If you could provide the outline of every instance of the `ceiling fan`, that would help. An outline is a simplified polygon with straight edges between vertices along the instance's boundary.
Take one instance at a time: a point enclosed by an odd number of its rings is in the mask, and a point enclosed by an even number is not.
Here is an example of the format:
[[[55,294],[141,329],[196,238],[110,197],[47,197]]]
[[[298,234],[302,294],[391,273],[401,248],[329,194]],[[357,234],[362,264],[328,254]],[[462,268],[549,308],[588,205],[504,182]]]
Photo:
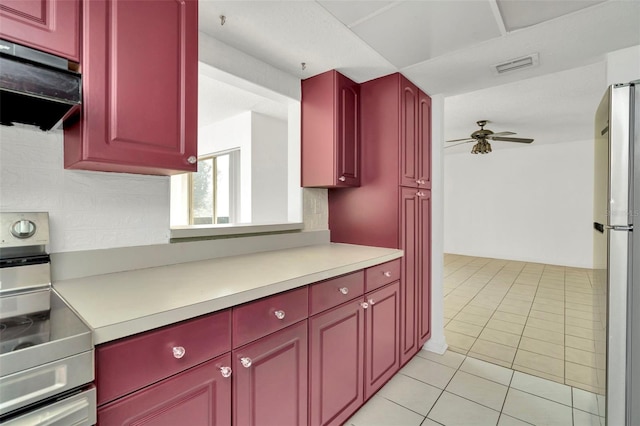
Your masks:
[[[525,143],[529,143],[533,142],[533,139],[525,138],[519,138],[509,137],[509,135],[513,135],[517,133],[508,131],[496,133],[488,129],[484,129],[484,127],[488,122],[488,120],[481,120],[476,122],[480,129],[475,131],[467,138],[451,140],[445,142],[461,142],[458,144],[449,146],[445,148],[453,147],[462,144],[476,141],[476,142],[471,151],[472,154],[484,154],[492,152],[491,146],[488,140],[497,141]]]

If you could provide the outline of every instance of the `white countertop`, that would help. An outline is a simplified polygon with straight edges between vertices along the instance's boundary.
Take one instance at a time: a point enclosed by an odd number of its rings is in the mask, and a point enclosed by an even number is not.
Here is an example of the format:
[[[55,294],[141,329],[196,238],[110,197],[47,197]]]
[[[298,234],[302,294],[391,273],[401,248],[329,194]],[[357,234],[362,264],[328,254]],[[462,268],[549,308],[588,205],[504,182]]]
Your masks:
[[[324,244],[313,246],[243,255],[86,277],[54,282],[53,287],[62,296],[93,330],[95,344],[103,343],[219,310],[284,291],[393,260],[402,256],[402,250],[343,244]]]

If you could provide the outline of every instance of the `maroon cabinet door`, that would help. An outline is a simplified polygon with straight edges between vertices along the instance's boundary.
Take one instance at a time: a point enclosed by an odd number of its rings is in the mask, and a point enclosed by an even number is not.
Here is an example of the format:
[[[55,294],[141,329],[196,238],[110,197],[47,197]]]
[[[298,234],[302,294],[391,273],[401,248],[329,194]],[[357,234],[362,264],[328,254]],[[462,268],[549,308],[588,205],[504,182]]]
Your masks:
[[[431,191],[422,191],[424,195],[418,198],[419,242],[419,250],[421,261],[418,265],[418,295],[416,308],[418,312],[418,341],[420,348],[430,338],[431,332],[430,324],[431,304],[431,226]]]
[[[423,92],[419,90],[418,119],[418,154],[418,187],[431,189],[431,98]]]
[[[346,303],[309,319],[309,376],[310,426],[326,425],[341,425],[363,402],[363,375],[365,310],[362,306],[362,296],[354,301]]]
[[[400,185],[405,186],[425,188],[431,188],[431,98],[405,78],[401,76],[400,84]]]
[[[302,81],[301,122],[302,146],[302,187],[347,187],[360,186],[360,86],[334,70],[332,70]]]
[[[65,126],[65,168],[153,174],[171,174],[187,171],[195,171],[197,166],[197,87],[198,11],[196,0],[161,0],[139,1],[115,0],[91,0],[83,3],[83,108],[80,120],[73,125]]]
[[[419,186],[419,159],[418,122],[419,89],[405,78],[401,76],[400,81],[401,86],[400,89],[400,185],[415,187]]]
[[[397,281],[378,290],[368,293],[365,298],[369,306],[365,313],[365,400],[369,398],[384,384],[392,377],[399,368],[400,362],[398,349],[400,338],[400,282]]]
[[[359,85],[341,74],[337,73],[337,131],[336,140],[337,168],[336,173],[338,186],[360,186],[360,151],[360,130],[359,125],[360,109],[359,105],[360,101],[360,90]]]
[[[222,376],[221,368],[230,366],[231,357],[229,353],[200,365],[101,407],[98,411],[98,424],[102,426],[123,425],[154,425],[158,426],[175,425],[198,425],[207,426],[216,425],[225,426],[231,424],[231,378]]]
[[[80,61],[80,0],[0,0],[0,37],[13,42],[21,44],[78,62]]]
[[[418,328],[418,317],[416,309],[416,299],[418,295],[418,271],[421,263],[419,246],[420,242],[419,214],[418,210],[420,189],[402,187],[401,191],[400,204],[401,216],[401,248],[405,251],[402,260],[402,279],[400,291],[400,335],[400,358],[401,364],[406,363],[418,350],[417,332]]]
[[[307,320],[300,322],[233,351],[233,424],[237,426],[274,425],[302,426],[307,424],[308,373],[307,368]]]

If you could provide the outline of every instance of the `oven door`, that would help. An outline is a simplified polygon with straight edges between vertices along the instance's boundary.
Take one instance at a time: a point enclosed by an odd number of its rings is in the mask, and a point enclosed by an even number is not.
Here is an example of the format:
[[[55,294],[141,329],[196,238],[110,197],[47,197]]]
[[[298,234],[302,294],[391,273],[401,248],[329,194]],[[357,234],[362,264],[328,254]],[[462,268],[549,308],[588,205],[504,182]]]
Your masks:
[[[90,426],[96,424],[96,389],[92,386],[91,388],[63,399],[58,400],[34,409],[23,414],[0,423],[4,426]]]
[[[8,415],[32,404],[39,403],[92,382],[94,377],[93,350],[60,360],[0,378],[0,415]]]

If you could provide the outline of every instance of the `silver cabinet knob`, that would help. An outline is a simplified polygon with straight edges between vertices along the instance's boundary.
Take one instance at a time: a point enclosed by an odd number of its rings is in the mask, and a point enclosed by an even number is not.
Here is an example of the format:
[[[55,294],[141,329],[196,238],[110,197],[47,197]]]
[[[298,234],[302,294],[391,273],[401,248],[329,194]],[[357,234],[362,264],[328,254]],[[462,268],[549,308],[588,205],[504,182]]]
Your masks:
[[[184,347],[180,346],[176,346],[172,348],[172,351],[174,358],[179,359],[183,357],[186,353],[186,351]]]
[[[345,176],[341,176],[337,179],[342,182],[346,181],[346,177]]]
[[[274,313],[277,319],[282,320],[285,318],[285,312],[282,310],[276,310]]]
[[[360,305],[363,309],[368,309],[369,307],[369,303],[365,302],[361,302]]]
[[[243,367],[248,368],[252,365],[252,360],[248,357],[242,357],[240,360]]]
[[[227,378],[231,376],[232,374],[232,370],[231,368],[227,366],[222,366],[224,367],[220,367],[220,371],[222,376],[225,378]]]
[[[342,287],[338,290],[344,295],[347,295],[349,291],[350,290],[346,287]]]
[[[369,299],[368,303],[369,303],[370,306],[374,305],[375,303],[374,299]]]
[[[195,156],[190,156],[187,158],[187,162],[190,164],[195,164],[197,161],[197,157]]]
[[[426,194],[421,191],[419,191],[415,194],[419,197],[421,197],[425,195]]]
[[[393,274],[389,271],[385,271],[384,273],[383,271],[383,275],[386,277],[391,277],[392,275]]]

